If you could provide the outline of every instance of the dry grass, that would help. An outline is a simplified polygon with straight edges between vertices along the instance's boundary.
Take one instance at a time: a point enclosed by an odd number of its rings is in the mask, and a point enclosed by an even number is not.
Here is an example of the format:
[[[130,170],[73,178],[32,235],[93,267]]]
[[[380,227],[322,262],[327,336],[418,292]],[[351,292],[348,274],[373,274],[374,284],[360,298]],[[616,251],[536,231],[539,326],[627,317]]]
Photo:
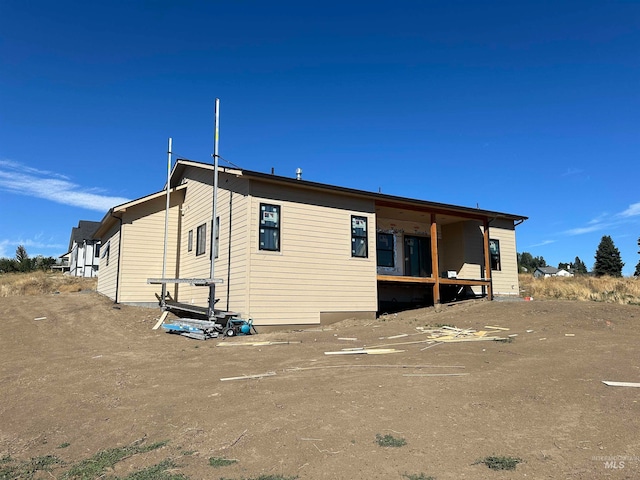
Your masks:
[[[633,304],[640,305],[640,279],[633,277],[617,278],[605,276],[601,277],[584,276],[536,278],[528,274],[519,274],[520,287],[524,295],[542,299],[561,299],[591,301],[622,304]]]
[[[96,290],[97,278],[89,278],[73,277],[59,273],[51,273],[39,271],[37,272],[0,274],[0,297],[31,295],[77,292],[84,290]]]

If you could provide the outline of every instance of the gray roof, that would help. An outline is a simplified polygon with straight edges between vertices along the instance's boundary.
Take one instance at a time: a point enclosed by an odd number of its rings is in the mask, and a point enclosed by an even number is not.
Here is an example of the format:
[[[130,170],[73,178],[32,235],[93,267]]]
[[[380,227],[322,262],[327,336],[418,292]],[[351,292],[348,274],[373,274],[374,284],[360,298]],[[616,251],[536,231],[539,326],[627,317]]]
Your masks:
[[[73,247],[74,242],[80,244],[85,240],[93,240],[93,235],[98,228],[102,222],[79,220],[78,227],[74,227],[71,234],[68,251],[70,251]]]
[[[545,274],[551,274],[549,275],[555,274],[559,272],[559,269],[552,267],[546,266],[548,267],[538,267],[537,270],[538,270]]]

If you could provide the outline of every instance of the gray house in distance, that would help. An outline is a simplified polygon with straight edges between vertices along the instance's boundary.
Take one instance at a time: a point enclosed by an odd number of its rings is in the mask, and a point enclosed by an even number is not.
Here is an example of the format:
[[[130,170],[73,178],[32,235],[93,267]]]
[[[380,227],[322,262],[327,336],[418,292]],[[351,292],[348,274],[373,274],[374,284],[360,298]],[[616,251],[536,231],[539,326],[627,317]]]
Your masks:
[[[69,264],[68,272],[71,276],[86,277],[97,277],[99,266],[100,241],[93,238],[95,232],[101,224],[100,222],[80,220],[77,227],[73,227],[70,238],[68,252],[61,256],[61,258],[67,257]]]

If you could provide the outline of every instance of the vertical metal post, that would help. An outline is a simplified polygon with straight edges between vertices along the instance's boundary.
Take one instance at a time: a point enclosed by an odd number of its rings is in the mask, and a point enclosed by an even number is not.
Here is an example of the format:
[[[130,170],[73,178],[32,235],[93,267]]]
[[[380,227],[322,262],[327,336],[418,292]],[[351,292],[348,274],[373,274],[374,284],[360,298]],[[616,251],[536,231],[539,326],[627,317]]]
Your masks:
[[[166,197],[165,224],[163,257],[162,278],[166,278],[167,251],[168,249],[168,226],[169,220],[170,198],[170,184],[172,147],[172,138],[168,138],[168,153],[167,174]],[[167,290],[166,283],[162,283],[162,290],[161,305],[164,309]]]
[[[213,190],[213,199],[211,243],[211,258],[210,277],[213,281],[215,273],[215,240],[217,237],[217,224],[216,220],[217,216],[218,165],[219,158],[218,155],[219,131],[219,99],[216,97],[214,112],[214,140],[213,151],[214,167]],[[215,303],[215,283],[211,283],[209,287],[209,307],[208,315],[211,321],[214,317],[215,311],[214,307]]]

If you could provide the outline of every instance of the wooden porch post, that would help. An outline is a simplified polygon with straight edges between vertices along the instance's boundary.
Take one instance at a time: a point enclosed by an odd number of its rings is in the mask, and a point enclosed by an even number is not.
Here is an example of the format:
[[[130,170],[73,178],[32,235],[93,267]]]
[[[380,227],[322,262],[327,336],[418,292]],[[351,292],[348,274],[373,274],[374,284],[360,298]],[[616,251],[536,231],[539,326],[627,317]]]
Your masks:
[[[493,300],[492,284],[491,279],[491,265],[489,247],[489,223],[488,219],[484,219],[484,252],[485,274],[485,279],[490,281],[487,287],[487,295],[489,300]]]
[[[433,294],[434,304],[440,304],[440,279],[439,270],[437,236],[437,231],[436,214],[431,213],[431,225],[430,229],[431,241],[432,274],[435,280],[433,287]]]

